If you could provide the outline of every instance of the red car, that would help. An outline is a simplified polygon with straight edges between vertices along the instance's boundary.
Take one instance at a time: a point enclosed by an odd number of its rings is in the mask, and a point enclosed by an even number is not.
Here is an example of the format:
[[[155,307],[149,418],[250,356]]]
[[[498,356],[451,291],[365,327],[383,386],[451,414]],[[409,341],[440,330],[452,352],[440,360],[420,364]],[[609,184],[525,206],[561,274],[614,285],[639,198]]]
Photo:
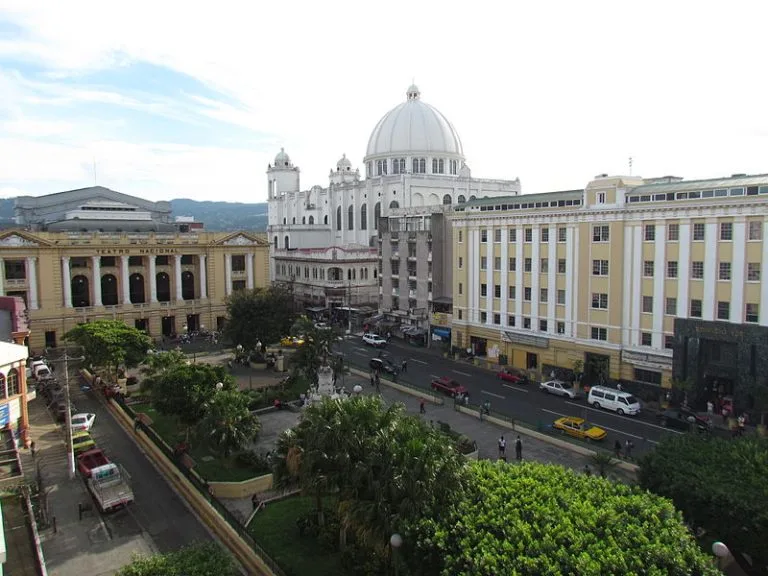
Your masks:
[[[501,380],[507,382],[515,384],[524,384],[528,382],[526,377],[508,369],[503,369],[497,373],[497,377]]]
[[[454,398],[460,395],[463,396],[468,396],[468,392],[467,389],[456,381],[448,377],[441,377],[432,381],[431,386],[433,390],[442,392]]]

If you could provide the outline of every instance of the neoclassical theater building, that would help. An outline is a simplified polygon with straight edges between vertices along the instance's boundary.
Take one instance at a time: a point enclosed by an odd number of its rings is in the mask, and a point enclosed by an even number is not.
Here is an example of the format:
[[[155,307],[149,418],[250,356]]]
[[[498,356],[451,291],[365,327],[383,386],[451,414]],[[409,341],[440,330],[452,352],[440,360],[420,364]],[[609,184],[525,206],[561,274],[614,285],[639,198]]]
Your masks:
[[[423,234],[423,258],[417,262],[415,252],[407,250],[407,237],[403,236],[403,262],[413,252],[411,264],[393,268],[389,257],[382,262],[378,234],[382,219],[391,219],[385,230],[414,229],[430,234],[434,215],[441,216],[453,206],[475,198],[515,195],[520,193],[520,182],[474,178],[467,164],[459,134],[444,115],[422,100],[420,90],[414,84],[407,89],[405,101],[386,113],[372,130],[364,160],[364,176],[344,154],[330,172],[328,187],[314,186],[305,191],[300,188],[300,170],[282,149],[267,170],[269,209],[268,237],[272,245],[272,271],[274,280],[293,284],[296,296],[308,305],[329,307],[345,305],[368,305],[407,316],[415,308],[427,309],[429,298],[450,298],[451,282],[436,282],[435,290],[429,290],[433,278],[445,276],[439,266],[443,259],[431,256],[432,242]],[[451,251],[450,237],[434,249],[444,246]]]
[[[197,231],[186,224],[172,223],[169,203],[148,201],[101,187],[93,187],[35,198],[25,197],[17,199],[16,210],[18,228],[0,233],[0,294],[24,298],[28,311],[31,334],[29,345],[32,350],[57,346],[66,332],[79,323],[102,319],[120,319],[157,337],[205,329],[221,329],[226,315],[225,298],[235,290],[267,286],[269,282],[269,244],[263,236],[244,232],[218,233]]]

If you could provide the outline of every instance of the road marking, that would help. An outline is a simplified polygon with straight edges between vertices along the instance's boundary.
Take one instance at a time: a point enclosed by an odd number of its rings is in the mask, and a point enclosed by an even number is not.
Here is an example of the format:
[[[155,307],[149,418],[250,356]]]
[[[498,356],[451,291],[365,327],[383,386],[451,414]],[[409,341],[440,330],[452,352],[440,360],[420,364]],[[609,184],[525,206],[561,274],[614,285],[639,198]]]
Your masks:
[[[430,364],[428,362],[413,358],[409,359],[414,362],[426,365]]]
[[[367,352],[368,350],[367,348],[361,347],[355,347],[355,351],[356,350],[363,352]]]
[[[638,439],[639,440],[644,440],[643,436],[640,436],[630,433],[605,426],[601,425],[596,425],[597,427],[620,434]],[[546,412],[555,415],[563,417],[571,417],[571,416],[546,409],[541,408],[542,412]],[[658,442],[648,439],[644,439],[648,442],[652,443],[657,444]]]
[[[481,393],[493,397],[503,400],[505,400],[505,397],[498,394],[493,393],[488,391],[482,390]]]
[[[432,374],[429,376],[434,379],[439,379],[442,377]]]
[[[633,417],[624,416],[602,409],[597,409],[585,404],[580,404],[566,400],[566,403],[580,408],[585,409],[605,415],[611,416],[625,420]],[[634,419],[631,421],[661,430],[681,434],[682,432],[651,423],[638,419]]]
[[[512,390],[525,393],[529,393],[529,390],[515,387],[515,386],[510,385],[506,384],[502,384],[504,387]]]
[[[467,373],[456,370],[452,370],[452,372],[467,377],[472,377],[472,375]]]

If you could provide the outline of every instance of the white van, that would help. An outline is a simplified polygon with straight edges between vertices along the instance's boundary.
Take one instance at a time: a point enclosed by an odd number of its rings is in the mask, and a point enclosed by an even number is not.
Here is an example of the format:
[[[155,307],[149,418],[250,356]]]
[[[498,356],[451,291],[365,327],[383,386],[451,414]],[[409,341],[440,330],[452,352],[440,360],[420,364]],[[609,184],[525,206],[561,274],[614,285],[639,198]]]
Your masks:
[[[44,364],[33,365],[33,375],[36,380],[45,380],[53,378],[53,375],[48,366]]]
[[[590,389],[587,402],[596,408],[602,408],[614,411],[621,415],[637,415],[641,409],[640,401],[630,393],[615,389],[599,386],[595,386]]]

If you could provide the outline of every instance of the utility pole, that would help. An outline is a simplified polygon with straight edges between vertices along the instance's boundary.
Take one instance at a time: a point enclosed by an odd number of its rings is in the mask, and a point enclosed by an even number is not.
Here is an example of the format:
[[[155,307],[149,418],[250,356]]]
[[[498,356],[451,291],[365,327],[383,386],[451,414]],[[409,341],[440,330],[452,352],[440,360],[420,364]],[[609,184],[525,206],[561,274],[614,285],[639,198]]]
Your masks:
[[[72,431],[70,390],[69,386],[70,382],[69,373],[69,361],[81,362],[85,357],[71,357],[65,349],[64,356],[54,361],[63,363],[65,382],[64,386],[66,407],[65,419],[68,467],[69,478],[73,479],[75,475],[75,465],[73,444]]]

